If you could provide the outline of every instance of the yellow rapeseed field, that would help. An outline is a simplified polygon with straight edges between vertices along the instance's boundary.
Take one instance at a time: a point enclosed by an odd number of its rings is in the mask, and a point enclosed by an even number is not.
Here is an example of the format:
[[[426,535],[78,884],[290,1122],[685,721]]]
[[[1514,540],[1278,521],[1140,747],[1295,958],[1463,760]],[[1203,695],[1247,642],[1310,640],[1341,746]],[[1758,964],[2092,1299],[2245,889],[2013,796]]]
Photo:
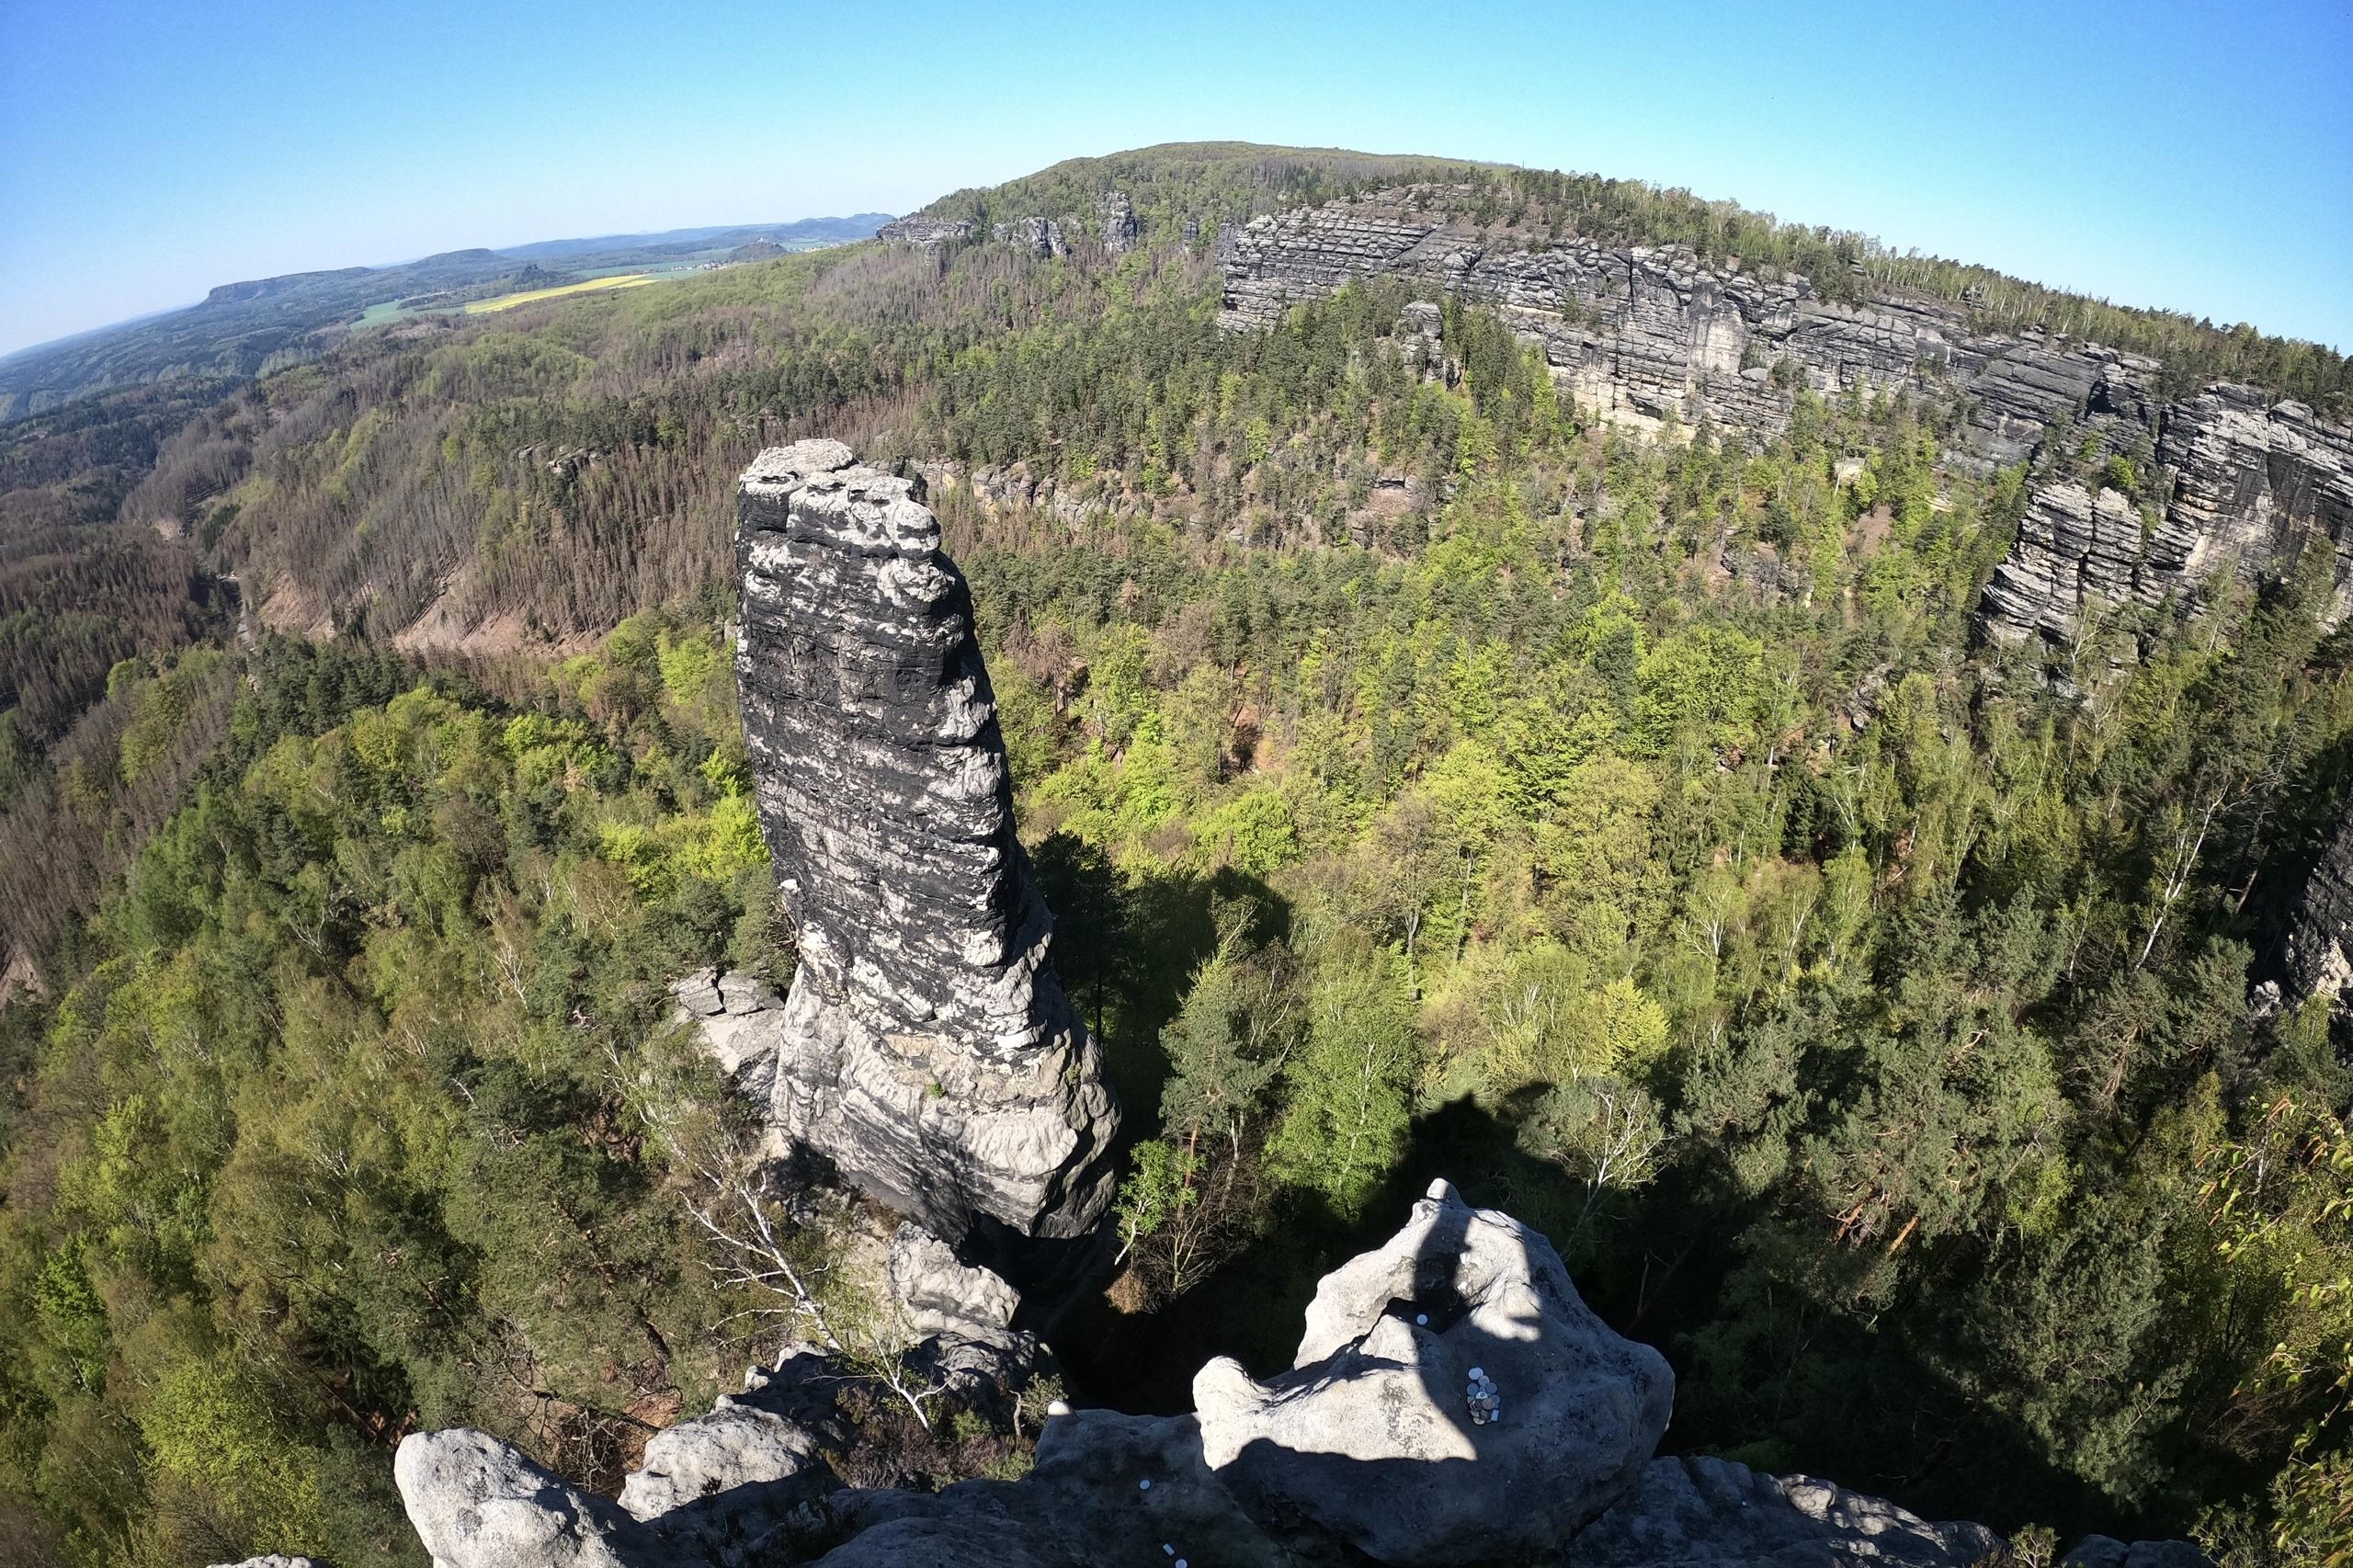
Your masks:
[[[484,313],[497,312],[544,300],[584,292],[642,285],[656,280],[652,275],[640,273],[594,278],[573,284],[516,293],[468,303],[464,308],[465,313]]]

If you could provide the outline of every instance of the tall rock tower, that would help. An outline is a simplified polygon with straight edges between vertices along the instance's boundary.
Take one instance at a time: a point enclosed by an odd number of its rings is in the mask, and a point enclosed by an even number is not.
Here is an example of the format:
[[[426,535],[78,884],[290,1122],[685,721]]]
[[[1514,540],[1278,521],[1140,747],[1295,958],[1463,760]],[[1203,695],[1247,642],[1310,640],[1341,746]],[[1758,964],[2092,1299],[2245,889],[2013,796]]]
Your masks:
[[[863,466],[841,442],[807,440],[761,453],[739,481],[742,620],[736,667],[762,826],[799,938],[800,965],[783,1006],[739,1071],[739,1082],[769,1094],[778,1132],[829,1156],[859,1187],[950,1240],[997,1256],[1088,1233],[1108,1209],[1116,1176],[1108,1155],[1118,1118],[1096,1044],[1065,997],[1046,959],[1052,925],[1016,835],[1006,760],[964,579],[941,550],[939,527],[914,483]]]

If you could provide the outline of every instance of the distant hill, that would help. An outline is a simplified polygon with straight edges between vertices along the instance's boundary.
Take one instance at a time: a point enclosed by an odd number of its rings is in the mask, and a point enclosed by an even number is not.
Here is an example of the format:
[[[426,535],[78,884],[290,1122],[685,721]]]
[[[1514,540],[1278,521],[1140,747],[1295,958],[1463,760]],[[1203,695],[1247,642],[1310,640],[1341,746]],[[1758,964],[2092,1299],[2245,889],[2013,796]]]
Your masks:
[[[565,273],[746,259],[732,254],[756,244],[767,256],[870,237],[891,215],[868,213],[772,224],[740,225],[538,242],[499,249],[469,248],[393,265],[297,273],[217,285],[199,304],[97,329],[0,358],[0,419],[37,412],[88,393],[186,375],[250,377],[315,352],[322,335],[353,324],[372,308],[426,296],[479,297],[513,279],[518,288],[540,287]]]
[[[765,239],[783,249],[808,248],[812,244],[844,243],[870,237],[893,215],[871,212],[847,217],[813,218],[783,224],[694,228],[655,233],[540,242],[500,249],[498,255],[521,260],[576,262],[585,256],[618,256],[626,259],[725,249]]]

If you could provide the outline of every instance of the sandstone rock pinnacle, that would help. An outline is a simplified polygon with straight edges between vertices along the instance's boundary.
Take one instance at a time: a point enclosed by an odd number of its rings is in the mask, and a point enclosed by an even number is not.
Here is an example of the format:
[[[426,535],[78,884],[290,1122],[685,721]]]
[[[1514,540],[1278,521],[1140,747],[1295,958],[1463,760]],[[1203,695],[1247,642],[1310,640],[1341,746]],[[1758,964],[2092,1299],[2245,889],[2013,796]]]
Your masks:
[[[914,482],[862,466],[841,442],[809,440],[760,454],[739,482],[742,620],[736,667],[762,826],[799,940],[800,966],[782,1006],[753,1012],[731,1050],[739,1084],[767,1095],[777,1134],[829,1156],[858,1187],[943,1237],[1000,1258],[1022,1242],[1084,1236],[1108,1205],[1116,1174],[1108,1157],[1118,1118],[1096,1047],[1047,964],[1051,922],[1016,835],[1006,761],[964,580],[940,549],[939,527]]]

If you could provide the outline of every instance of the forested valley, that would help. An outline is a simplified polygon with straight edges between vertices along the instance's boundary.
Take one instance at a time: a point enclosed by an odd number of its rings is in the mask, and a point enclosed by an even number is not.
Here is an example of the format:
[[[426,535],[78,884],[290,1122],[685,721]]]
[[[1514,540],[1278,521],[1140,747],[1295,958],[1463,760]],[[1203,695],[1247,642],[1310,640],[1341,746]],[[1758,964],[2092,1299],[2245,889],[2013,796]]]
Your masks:
[[[695,1176],[678,1117],[718,1093],[670,1020],[669,982],[707,963],[791,972],[749,791],[729,658],[735,474],[760,447],[820,433],[922,474],[972,595],[1063,981],[1102,1040],[1130,1121],[1117,1278],[1060,1344],[1074,1396],[1172,1409],[1204,1354],[1281,1365],[1312,1285],[1438,1174],[1547,1231],[1610,1324],[1666,1352],[1679,1382],[1671,1447],[1819,1474],[1997,1529],[2197,1534],[2228,1568],[2317,1562],[2353,1513],[2353,1088],[2323,1004],[2251,1010],[2286,902],[2345,812],[2353,752],[2353,640],[2324,625],[2325,574],[2118,615],[2063,661],[1977,639],[1972,614],[2037,481],[2063,472],[2144,503],[2144,470],[2055,438],[2024,469],[1962,461],[1936,394],[1801,396],[1785,435],[1621,430],[1584,415],[1494,313],[1445,302],[1435,340],[1400,328],[1409,290],[1355,284],[1258,334],[1217,329],[1216,223],[1396,178],[1424,165],[1204,150],[1075,166],[939,204],[949,216],[1082,210],[1115,177],[1142,220],[1137,249],[846,246],[480,320],[402,323],[250,383],[119,392],[0,428],[0,923],[11,961],[0,1026],[0,1546],[31,1562],[176,1564],[278,1549],[357,1564],[423,1562],[390,1488],[389,1446],[415,1427],[470,1424],[608,1482],[666,1421],[703,1408],[772,1346],[681,1219]],[[1722,247],[1756,264],[1893,277],[1902,257],[1656,191],[1513,173],[1479,176],[1569,228]],[[2326,403],[2345,392],[2334,355],[2076,301],[2083,329]],[[1020,1462],[1018,1430],[878,1438],[875,1481],[917,1484]],[[1915,261],[1913,287],[1984,287]],[[2019,285],[1984,308],[2049,313]]]

